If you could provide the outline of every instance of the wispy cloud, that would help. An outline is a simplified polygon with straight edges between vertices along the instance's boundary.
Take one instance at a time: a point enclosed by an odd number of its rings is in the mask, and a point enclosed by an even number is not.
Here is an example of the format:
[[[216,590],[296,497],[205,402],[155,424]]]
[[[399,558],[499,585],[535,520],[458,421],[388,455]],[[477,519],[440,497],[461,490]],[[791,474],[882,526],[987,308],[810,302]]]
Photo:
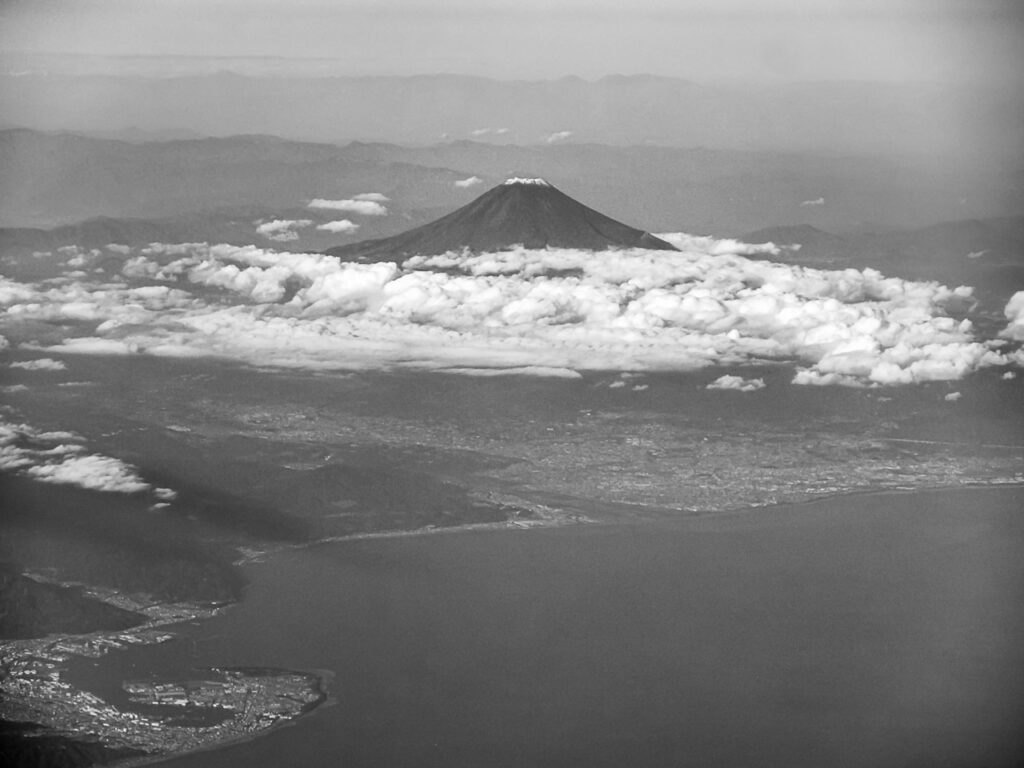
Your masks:
[[[458,188],[465,189],[473,187],[481,184],[483,180],[476,176],[471,176],[467,178],[454,181],[454,186]]]
[[[825,200],[822,196],[818,198],[814,199],[805,200],[800,203],[800,206],[809,207],[818,206],[822,206],[825,204]]]
[[[382,216],[387,214],[387,208],[376,200],[361,199],[357,198],[334,200],[317,198],[309,202],[308,208],[341,211],[371,216]]]
[[[545,138],[545,142],[549,144],[560,142],[567,140],[574,135],[574,131],[563,130],[565,131],[558,131],[550,134]]]
[[[698,236],[680,232],[673,233],[658,233],[657,237],[671,244],[682,251],[706,253],[712,255],[779,255],[784,248],[772,243],[747,243],[732,239],[720,239],[709,236]]]
[[[454,367],[447,369],[447,372],[463,375],[482,377],[491,377],[511,375],[532,376],[551,378],[580,379],[582,375],[576,370],[565,368],[545,366],[522,366],[520,367],[498,367],[488,368]]]
[[[13,368],[27,370],[45,370],[52,371],[65,370],[66,366],[64,362],[45,357],[27,361],[12,362],[9,367]]]
[[[359,229],[360,225],[354,223],[347,219],[342,219],[326,222],[317,226],[318,230],[326,231],[337,234],[347,234],[352,233]]]
[[[475,138],[479,138],[490,135],[502,136],[509,133],[509,129],[505,127],[499,128],[482,128],[471,130],[468,134]]]

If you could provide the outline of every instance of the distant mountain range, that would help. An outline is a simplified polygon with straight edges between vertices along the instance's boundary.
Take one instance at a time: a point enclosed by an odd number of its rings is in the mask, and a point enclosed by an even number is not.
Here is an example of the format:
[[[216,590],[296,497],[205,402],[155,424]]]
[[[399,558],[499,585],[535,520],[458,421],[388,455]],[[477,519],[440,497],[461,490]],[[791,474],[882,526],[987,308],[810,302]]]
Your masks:
[[[517,245],[532,249],[554,247],[601,251],[613,248],[635,247],[660,250],[675,250],[674,246],[648,233],[612,219],[578,202],[542,179],[514,177],[491,189],[470,203],[437,220],[391,237],[363,241],[329,249],[328,253],[348,261],[364,262],[402,259],[414,255],[433,255],[466,250],[477,253],[504,250]]]
[[[1001,309],[1012,294],[1024,289],[1024,216],[994,219],[952,221],[921,228],[896,231],[840,235],[806,225],[781,226],[748,232],[738,237],[745,242],[772,242],[784,247],[777,256],[753,255],[757,258],[826,269],[874,268],[889,276],[975,287],[985,309],[1001,322]],[[475,209],[473,205],[449,227],[445,219],[398,236],[330,247],[333,236],[303,230],[299,240],[285,243],[267,242],[254,232],[252,221],[243,211],[189,215],[163,219],[96,219],[51,229],[0,228],[0,264],[6,274],[15,263],[21,279],[36,279],[45,275],[44,259],[35,270],[30,254],[70,245],[96,249],[112,243],[140,247],[152,242],[224,242],[236,245],[254,244],[285,250],[327,251],[347,260],[364,261],[403,258],[413,250],[436,252],[449,246],[458,251],[465,244],[496,248],[527,237],[499,226],[499,237],[478,238],[466,224]],[[558,230],[561,241],[549,243],[572,245],[571,235],[587,219],[571,215],[568,220],[576,222],[570,228],[553,221],[550,226]],[[624,244],[631,244],[637,233],[643,238],[644,232],[616,223],[630,234]],[[650,248],[654,237],[640,241]]]
[[[1023,156],[1024,97],[1012,88],[857,82],[756,83],[698,83],[684,79],[647,75],[611,76],[592,81],[571,77],[542,81],[505,81],[445,74],[401,77],[292,77],[246,76],[226,72],[178,77],[126,77],[27,72],[17,76],[0,76],[0,100],[7,123],[41,129],[57,127],[80,131],[190,131],[210,136],[261,132],[301,140],[337,142],[360,140],[429,144],[444,140],[477,139],[501,143],[531,144],[554,141],[793,152],[842,153]]]
[[[451,214],[509,176],[543,177],[570,196],[641,232],[684,232],[738,237],[749,242],[800,243],[801,249],[783,251],[777,259],[821,267],[872,266],[892,275],[976,286],[995,300],[1024,287],[1024,172],[1019,168],[920,163],[882,158],[588,145],[505,146],[463,141],[420,147],[359,143],[338,145],[293,142],[263,135],[136,143],[17,129],[0,132],[0,255],[11,257],[73,244],[95,248],[114,242],[136,246],[152,242],[206,241],[320,252],[360,241],[389,238]],[[386,196],[387,216],[308,207],[315,198],[342,201],[368,192]],[[264,222],[297,222],[293,239],[274,240],[256,230]],[[354,225],[333,231],[317,227],[345,218]],[[440,249],[450,241],[430,235]],[[512,239],[533,237],[525,230]]]
[[[296,241],[295,247],[320,248],[395,234],[455,210],[483,190],[510,176],[541,177],[614,218],[651,232],[680,231],[724,235],[798,222],[835,232],[914,228],[943,221],[1016,215],[1024,209],[1024,174],[1018,166],[957,164],[954,157],[935,164],[921,160],[695,149],[648,146],[619,147],[585,144],[519,146],[457,141],[422,147],[359,143],[337,145],[293,142],[265,136],[136,143],[23,130],[0,131],[0,226],[49,228],[100,217],[160,220],[242,212],[253,218],[309,218],[308,203],[315,198],[336,199],[374,190],[390,197],[389,216],[355,218],[359,231]]]

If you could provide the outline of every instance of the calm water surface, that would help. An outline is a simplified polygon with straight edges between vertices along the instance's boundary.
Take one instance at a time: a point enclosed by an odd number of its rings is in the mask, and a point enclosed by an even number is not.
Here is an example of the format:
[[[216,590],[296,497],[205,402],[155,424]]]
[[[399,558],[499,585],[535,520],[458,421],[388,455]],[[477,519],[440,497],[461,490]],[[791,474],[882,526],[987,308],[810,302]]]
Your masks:
[[[333,705],[255,741],[167,761],[176,768],[211,766],[997,766],[1017,764],[1024,752],[1018,726],[1024,719],[1024,489],[1000,489],[859,496],[705,519],[526,531],[478,532],[333,543],[279,553],[246,568],[250,583],[243,603],[216,619],[187,628],[181,641],[111,656],[96,671],[109,680],[156,667],[169,674],[207,665],[262,665],[333,671]]]

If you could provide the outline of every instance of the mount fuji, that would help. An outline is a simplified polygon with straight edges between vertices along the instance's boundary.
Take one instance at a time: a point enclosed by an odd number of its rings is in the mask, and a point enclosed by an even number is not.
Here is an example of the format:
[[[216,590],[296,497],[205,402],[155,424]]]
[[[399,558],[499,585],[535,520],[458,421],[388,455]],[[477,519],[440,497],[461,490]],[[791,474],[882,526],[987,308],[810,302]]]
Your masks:
[[[646,232],[624,224],[594,210],[570,197],[543,179],[514,177],[489,190],[470,203],[435,221],[390,237],[368,240],[327,249],[327,253],[347,261],[370,262],[396,259],[416,255],[435,255],[453,251],[487,252],[505,250],[517,246],[533,249],[556,247],[599,251],[626,248],[676,250],[672,245]]]

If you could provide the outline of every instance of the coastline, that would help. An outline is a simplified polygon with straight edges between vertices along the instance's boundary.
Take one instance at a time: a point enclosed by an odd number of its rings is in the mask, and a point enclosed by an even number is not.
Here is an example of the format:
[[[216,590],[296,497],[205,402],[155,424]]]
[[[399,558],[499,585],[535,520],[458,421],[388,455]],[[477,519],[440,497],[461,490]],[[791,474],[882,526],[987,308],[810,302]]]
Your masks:
[[[643,508],[643,517],[622,518],[620,504],[593,502],[595,510],[606,513],[588,517],[574,513],[526,522],[485,523],[332,537],[250,553],[235,562],[235,567],[242,567],[297,550],[319,548],[333,544],[387,539],[418,538],[440,533],[495,533],[502,530],[549,529],[584,524],[588,527],[613,528],[657,519],[697,526],[697,530],[723,530],[746,522],[764,524],[769,516],[782,526],[795,519],[786,510],[797,511],[848,499],[879,498],[1007,489],[1020,492],[1024,482],[968,483],[922,488],[893,488],[858,490],[799,500],[734,509],[700,512]],[[55,682],[60,683],[60,664],[71,655],[98,657],[129,645],[159,644],[174,638],[173,627],[192,621],[212,619],[241,603],[202,606],[195,604],[148,604],[112,590],[86,590],[85,594],[109,604],[146,615],[149,620],[140,626],[119,633],[101,632],[69,638],[58,637],[37,641],[7,641],[0,645],[8,669],[29,658],[36,665],[31,674],[37,680],[56,674]],[[315,672],[287,669],[278,672],[313,676],[308,688],[318,691],[315,702],[306,704],[256,729],[207,734],[193,746],[178,748],[120,760],[117,764],[130,766],[151,764],[254,740],[286,725],[291,725],[333,701],[331,673],[321,669]],[[20,698],[9,698],[4,708],[9,711],[20,704],[24,706],[22,714],[38,705],[31,700],[38,694],[21,688]],[[122,738],[110,739],[110,732],[98,734],[114,748],[129,746]],[[25,677],[14,674],[4,680],[4,687],[13,693],[12,684]],[[57,732],[73,731],[59,720],[48,724]],[[64,689],[68,701],[76,701],[79,694],[69,687]],[[616,520],[609,510],[617,510],[621,516]],[[82,700],[90,706],[98,706],[99,702]],[[81,586],[66,581],[62,587]]]
[[[118,768],[138,768],[142,766],[156,765],[170,759],[189,756],[209,751],[216,750],[255,740],[276,730],[294,726],[300,719],[306,717],[323,708],[330,707],[335,701],[329,691],[334,675],[330,670],[317,669],[319,670],[289,670],[293,672],[307,675],[316,679],[315,687],[319,693],[318,698],[313,702],[304,706],[299,714],[293,718],[280,720],[259,732],[243,734],[177,752],[124,758],[109,764]]]
[[[127,756],[125,765],[228,743],[256,736],[274,726],[285,723],[309,713],[328,700],[329,673],[294,670],[264,670],[263,674],[238,673],[230,667],[206,670],[210,678],[228,678],[233,685],[225,690],[222,681],[211,682],[219,696],[208,709],[236,711],[238,716],[210,728],[182,728],[169,725],[170,720],[148,717],[110,705],[90,692],[75,687],[64,679],[67,663],[74,658],[98,658],[130,646],[153,646],[175,639],[174,626],[210,619],[235,604],[162,603],[108,589],[91,588],[71,582],[57,582],[35,575],[36,580],[69,589],[79,589],[84,597],[146,617],[146,622],[123,630],[100,630],[78,635],[57,635],[0,642],[0,668],[5,673],[0,680],[0,713],[5,721],[23,723],[69,739],[96,740],[111,753],[141,751],[145,757]],[[253,699],[264,700],[263,711],[252,711]],[[164,699],[159,702],[165,706],[195,703]],[[274,685],[276,678],[292,676],[287,686]]]
[[[845,764],[857,768],[935,763],[947,753],[965,764],[1003,765],[1013,706],[1021,701],[1019,640],[1024,639],[1019,603],[1024,519],[1019,514],[1024,489],[1017,486],[860,495],[724,516],[542,528],[522,537],[471,529],[458,536],[331,542],[245,566],[251,587],[246,604],[214,620],[212,645],[200,648],[204,660],[232,649],[297,665],[320,659],[339,674],[338,706],[291,730],[199,758],[168,758],[168,768],[221,768],[263,760],[266,764],[434,766],[461,764],[550,767],[567,764],[668,766]],[[309,625],[302,639],[290,637],[284,626]]]

